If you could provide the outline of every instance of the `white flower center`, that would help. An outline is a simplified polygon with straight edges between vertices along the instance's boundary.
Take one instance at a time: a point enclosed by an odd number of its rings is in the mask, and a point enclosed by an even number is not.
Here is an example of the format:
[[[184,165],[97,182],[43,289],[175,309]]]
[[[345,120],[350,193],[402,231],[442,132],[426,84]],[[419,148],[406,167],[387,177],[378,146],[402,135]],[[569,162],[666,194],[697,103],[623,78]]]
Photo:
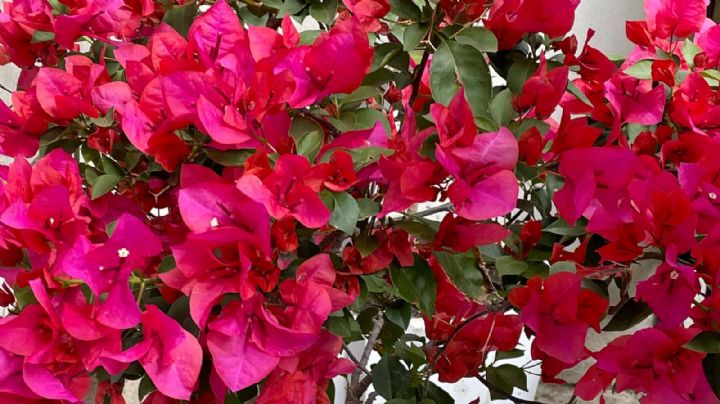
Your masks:
[[[126,258],[130,255],[130,251],[126,248],[125,249],[124,247],[117,250],[118,256],[118,257],[122,258]]]
[[[217,227],[219,226],[219,222],[217,218],[215,217],[213,217],[210,222],[210,227],[213,228]]]
[[[679,273],[677,271],[673,270],[670,274],[670,279],[675,280],[677,280],[679,277]]]
[[[715,192],[710,192],[708,195],[709,199],[715,201],[713,200],[717,200],[718,196]]]

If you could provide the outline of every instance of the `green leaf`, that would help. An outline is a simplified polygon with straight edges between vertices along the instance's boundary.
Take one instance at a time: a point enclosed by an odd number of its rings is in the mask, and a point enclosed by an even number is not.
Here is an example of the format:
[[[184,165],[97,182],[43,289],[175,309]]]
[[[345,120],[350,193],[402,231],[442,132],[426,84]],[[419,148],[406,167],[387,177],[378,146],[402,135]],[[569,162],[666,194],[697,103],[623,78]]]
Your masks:
[[[36,43],[52,41],[55,39],[55,34],[54,32],[35,30],[37,31],[34,31],[32,36],[31,43]]]
[[[497,351],[495,355],[495,359],[496,361],[513,359],[516,358],[521,357],[526,353],[522,350],[518,349],[514,349],[510,351]]]
[[[491,367],[487,369],[486,378],[489,383],[506,394],[512,394],[514,388],[518,388],[527,392],[527,377],[524,371],[520,368],[516,366],[508,364],[504,364],[497,367]],[[493,399],[500,398],[505,398],[495,393],[491,392],[491,396]]]
[[[204,149],[210,159],[224,166],[243,166],[244,162],[252,155],[254,151],[250,149],[232,150],[219,150],[208,148]]]
[[[362,234],[355,239],[355,246],[358,250],[362,258],[366,258],[373,253],[378,249],[380,245],[379,241],[376,237],[367,235],[366,234]]]
[[[380,92],[378,88],[373,86],[361,86],[354,91],[350,94],[341,99],[343,105],[354,104],[352,103],[363,102],[368,99],[380,95]]]
[[[105,174],[113,175],[120,177],[124,176],[124,173],[121,167],[117,163],[107,156],[102,156],[101,160],[103,169]]]
[[[433,61],[430,68],[430,85],[433,98],[438,102],[444,105],[448,105],[451,101],[459,89],[457,82],[457,77],[452,53],[447,43],[443,42],[438,48],[433,57]]]
[[[490,104],[490,112],[495,123],[499,126],[504,126],[514,118],[517,114],[513,106],[513,94],[509,89],[505,89],[493,97],[493,98]]]
[[[314,161],[322,146],[323,140],[323,135],[319,132],[314,131],[304,135],[299,139],[296,140],[296,144],[297,154],[307,157],[310,162]]]
[[[278,17],[283,17],[287,15],[293,15],[299,12],[305,7],[305,3],[303,3],[297,0],[286,0],[280,8],[278,12]]]
[[[368,218],[377,214],[380,210],[380,205],[375,201],[371,199],[367,198],[362,198],[357,200],[358,205],[360,209],[360,214],[359,218],[362,219]]]
[[[564,236],[578,236],[582,235],[586,233],[585,226],[578,222],[571,228],[563,219],[559,219],[543,229],[543,231],[554,234]]]
[[[592,103],[582,90],[580,90],[574,82],[570,80],[568,80],[568,85],[567,87],[568,91],[581,101],[586,105],[590,107],[594,107]]]
[[[117,184],[120,181],[121,177],[114,175],[107,174],[98,177],[93,185],[92,190],[91,196],[93,200],[98,198],[104,195],[112,190]]]
[[[334,207],[330,221],[330,224],[348,234],[353,234],[360,214],[360,208],[356,200],[347,192],[342,192],[340,193],[334,193]]]
[[[387,400],[395,398],[402,398],[402,394],[410,382],[409,373],[398,359],[386,354],[379,362],[372,367],[372,384],[378,394]]]
[[[374,71],[379,69],[390,63],[393,59],[397,57],[403,53],[403,48],[402,44],[398,43],[383,43],[375,48],[375,54],[373,64],[370,71]]]
[[[470,104],[475,116],[485,115],[488,109],[492,92],[492,83],[489,68],[486,63],[484,55],[472,46],[461,44],[457,42],[447,42],[456,67],[459,74],[461,83],[465,89],[465,97]]]
[[[508,86],[514,94],[520,94],[524,85],[530,77],[534,74],[538,67],[538,66],[534,61],[527,59],[521,59],[514,62],[508,70],[507,79],[507,84]]]
[[[47,146],[56,142],[63,138],[65,134],[69,133],[71,129],[64,127],[60,126],[56,126],[49,129],[44,133],[40,139],[40,146]]]
[[[326,24],[330,24],[334,22],[337,11],[338,5],[337,0],[323,0],[323,1],[312,4],[309,11],[311,16],[321,23]]]
[[[110,108],[108,112],[103,116],[96,118],[88,118],[92,123],[99,127],[106,128],[112,127],[115,123],[114,109]]]
[[[150,378],[146,373],[142,378],[139,384],[138,391],[138,399],[141,403],[146,396],[156,390],[156,387]]]
[[[411,51],[417,48],[420,43],[425,36],[428,30],[427,25],[417,23],[407,26],[403,32],[403,49],[406,51]]]
[[[495,53],[498,49],[498,43],[497,39],[493,33],[485,28],[479,27],[470,27],[456,35],[455,39],[458,43],[471,46],[481,52],[486,52]]]
[[[552,275],[556,273],[563,272],[570,272],[575,273],[577,268],[575,263],[571,261],[562,261],[553,263],[549,270],[549,274]]]
[[[434,253],[441,265],[455,286],[469,297],[474,299],[480,297],[483,293],[483,276],[478,267],[477,262],[475,257],[469,253],[463,254],[454,254],[439,251]]]
[[[111,237],[115,230],[117,225],[117,220],[111,222],[106,225],[106,233],[108,237]]]
[[[403,329],[403,330],[407,330],[410,322],[412,306],[406,302],[399,300],[393,304],[386,307],[385,314],[386,318],[391,322],[397,325]]]
[[[420,8],[411,0],[390,0],[392,13],[399,17],[406,19],[417,21],[421,20],[422,14]]]
[[[166,12],[162,20],[175,29],[178,33],[184,37],[187,37],[187,34],[191,25],[198,13],[197,5],[193,2],[191,2],[184,5],[174,7]]]
[[[707,355],[703,360],[703,367],[706,379],[711,387],[716,396],[716,397],[720,398],[720,354],[711,353]]]
[[[694,67],[694,60],[695,56],[696,56],[702,52],[702,49],[696,45],[696,44],[689,40],[685,40],[683,45],[682,52],[683,57],[688,64],[692,67]]]
[[[629,299],[623,305],[620,309],[603,328],[603,331],[624,331],[630,329],[644,320],[652,314],[652,310],[644,303]]]
[[[720,353],[720,332],[714,331],[703,331],[692,339],[692,340],[683,346],[687,348],[698,352],[713,353]]]
[[[432,315],[435,309],[435,300],[437,287],[437,283],[430,268],[422,258],[416,256],[414,267],[404,268],[394,265],[390,266],[390,274],[393,284],[400,295],[407,301],[418,306],[425,314]]]
[[[437,227],[433,227],[430,220],[418,218],[414,220],[402,220],[394,223],[399,227],[416,237],[422,240],[433,241],[437,232]]]
[[[640,60],[633,65],[624,70],[624,73],[632,77],[643,80],[652,80],[652,66],[653,60]]]
[[[516,260],[516,259],[510,256],[504,256],[497,259],[495,263],[496,267],[498,271],[501,276],[512,275],[520,275],[525,272],[528,268],[528,264],[525,262]]]

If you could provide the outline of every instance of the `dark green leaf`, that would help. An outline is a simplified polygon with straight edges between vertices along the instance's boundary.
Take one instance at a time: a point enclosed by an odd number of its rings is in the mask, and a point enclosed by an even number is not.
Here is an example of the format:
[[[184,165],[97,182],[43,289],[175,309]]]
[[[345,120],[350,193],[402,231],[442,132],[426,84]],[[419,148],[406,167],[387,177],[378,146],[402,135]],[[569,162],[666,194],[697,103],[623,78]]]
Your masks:
[[[198,12],[197,6],[193,1],[184,5],[174,7],[166,12],[163,18],[165,22],[176,30],[180,34],[186,38],[188,31]]]
[[[430,398],[434,404],[454,404],[455,400],[445,390],[438,386],[434,383],[429,383],[427,391],[428,398]]]
[[[527,59],[521,59],[514,62],[508,71],[507,82],[508,86],[514,94],[520,94],[525,83],[534,73],[537,69],[537,65],[534,61]]]
[[[56,126],[49,129],[44,133],[40,139],[40,145],[45,146],[49,145],[63,138],[65,134],[69,133],[70,130],[68,128],[60,126]]]
[[[411,0],[391,0],[392,13],[402,18],[417,21],[421,20],[422,14],[420,8]]]
[[[403,49],[406,51],[411,51],[416,49],[425,36],[428,30],[427,26],[423,24],[416,23],[406,27],[403,33]]]
[[[409,383],[409,374],[405,368],[399,360],[386,354],[377,364],[372,367],[372,384],[378,394],[387,400],[395,398],[402,398],[402,394]]]
[[[360,210],[360,219],[364,219],[376,215],[380,211],[380,207],[378,203],[371,199],[367,198],[362,198],[357,200]]]
[[[497,367],[491,367],[487,369],[486,378],[489,383],[506,394],[512,394],[514,388],[518,388],[527,391],[527,377],[524,371],[516,366],[508,364],[504,364]],[[491,392],[492,398],[505,398]]]
[[[490,73],[483,54],[472,46],[466,45],[451,41],[447,43],[454,63],[460,76],[460,80],[465,90],[465,97],[471,106],[473,111],[474,115],[478,116],[487,114],[491,96],[492,85]]]
[[[362,258],[365,258],[375,252],[380,245],[379,241],[376,237],[367,235],[362,233],[355,241],[355,246],[359,251]]]
[[[404,299],[413,304],[417,304],[421,311],[429,315],[434,314],[437,284],[430,268],[422,258],[416,256],[414,267],[404,268],[393,265],[390,268],[390,273],[393,284],[399,293]]]
[[[451,50],[446,42],[443,42],[438,48],[434,55],[430,70],[430,85],[433,98],[438,102],[444,105],[448,105],[456,94],[459,88],[457,81],[456,69]]]
[[[469,297],[474,299],[480,297],[483,293],[483,276],[478,267],[476,259],[474,256],[468,253],[464,254],[454,254],[446,252],[441,252],[437,251],[435,255],[441,265],[455,286]]]
[[[356,200],[351,195],[346,192],[334,193],[334,207],[330,221],[330,224],[348,234],[352,234],[354,232],[360,213],[360,208]]]
[[[517,114],[513,106],[513,94],[509,89],[505,89],[493,97],[490,106],[490,112],[495,123],[499,126],[504,126],[514,118]]]
[[[242,166],[247,159],[247,158],[251,156],[254,151],[249,149],[237,150],[219,150],[208,148],[204,150],[208,156],[214,161],[224,166]]]
[[[105,174],[121,177],[125,175],[121,167],[117,163],[107,156],[102,156],[101,160],[102,162],[102,167]]]
[[[375,48],[375,54],[371,72],[379,69],[390,63],[393,59],[397,57],[403,53],[403,48],[402,44],[398,43],[383,43]]]
[[[99,127],[106,128],[112,127],[115,123],[115,118],[114,109],[110,107],[110,110],[104,115],[97,118],[88,118],[92,123]]]
[[[695,351],[709,353],[720,353],[720,332],[714,331],[703,331],[692,339],[691,341],[684,345],[687,348]]]
[[[323,1],[314,3],[310,7],[310,15],[318,21],[325,24],[330,24],[334,21],[338,6],[337,0],[323,0]]]
[[[720,398],[720,354],[711,353],[706,356],[703,360],[703,367],[706,378],[714,393],[717,398]]]
[[[300,139],[296,139],[296,148],[298,154],[307,157],[309,161],[313,162],[314,161],[322,146],[323,140],[323,135],[319,132],[314,131],[304,135]]]
[[[494,34],[490,31],[481,27],[470,27],[456,35],[455,39],[458,43],[471,46],[481,52],[490,52],[492,53],[497,52],[498,46],[498,41]]]
[[[403,329],[403,330],[407,330],[410,323],[411,315],[411,305],[406,302],[399,300],[394,303],[386,307],[385,314],[386,318],[391,322],[397,325]]]
[[[92,188],[92,192],[91,196],[93,200],[98,198],[104,195],[112,190],[117,184],[120,181],[121,177],[113,175],[103,175],[97,178]]]
[[[543,229],[543,231],[558,235],[565,236],[577,236],[582,235],[586,233],[585,227],[579,221],[571,228],[563,219],[559,219]]]
[[[501,276],[514,275],[520,275],[525,272],[528,268],[528,264],[525,262],[516,260],[516,259],[510,256],[504,256],[497,259],[495,264],[498,271]]]
[[[139,384],[138,391],[138,399],[141,403],[147,395],[156,390],[156,388],[154,384],[150,378],[146,373],[142,378]]]
[[[305,3],[297,0],[285,0],[285,1],[278,11],[278,17],[283,17],[286,15],[293,15],[299,12],[305,7]]]
[[[603,331],[625,331],[640,323],[652,314],[652,310],[644,303],[635,301],[634,298],[626,301],[617,313],[612,318],[608,324],[603,327]]]
[[[524,355],[524,351],[519,349],[514,349],[510,351],[497,351],[495,355],[495,359],[496,361],[512,359],[516,358],[521,357]]]
[[[424,219],[418,219],[414,220],[403,220],[396,222],[396,225],[414,236],[422,240],[433,241],[437,232],[437,227],[432,225],[433,224],[430,220]]]

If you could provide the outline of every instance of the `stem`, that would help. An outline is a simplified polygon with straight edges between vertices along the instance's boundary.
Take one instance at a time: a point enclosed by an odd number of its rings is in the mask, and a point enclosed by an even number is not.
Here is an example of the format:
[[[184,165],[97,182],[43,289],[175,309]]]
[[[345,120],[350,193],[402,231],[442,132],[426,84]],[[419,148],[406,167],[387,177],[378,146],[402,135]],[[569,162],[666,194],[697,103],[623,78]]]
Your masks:
[[[373,327],[371,331],[359,363],[359,367],[351,374],[350,383],[347,388],[347,393],[348,397],[345,403],[356,404],[361,403],[361,398],[364,393],[372,382],[371,374],[369,371],[366,377],[360,380],[360,375],[367,364],[374,349],[375,344],[384,324],[382,309],[373,317]]]
[[[412,214],[412,216],[420,217],[424,217],[432,215],[438,213],[446,211],[451,211],[453,208],[453,204],[449,202],[448,203],[419,212]]]
[[[358,369],[359,369],[368,376],[372,374],[367,370],[367,369],[354,355],[349,348],[345,342],[343,342],[342,346],[348,356],[350,360],[356,364]]]
[[[412,86],[412,91],[409,103],[411,107],[418,95],[420,86],[424,72],[428,63],[430,54],[430,53],[427,47],[424,52],[420,63],[417,68],[415,73],[415,77]],[[430,29],[432,30],[432,26]]]

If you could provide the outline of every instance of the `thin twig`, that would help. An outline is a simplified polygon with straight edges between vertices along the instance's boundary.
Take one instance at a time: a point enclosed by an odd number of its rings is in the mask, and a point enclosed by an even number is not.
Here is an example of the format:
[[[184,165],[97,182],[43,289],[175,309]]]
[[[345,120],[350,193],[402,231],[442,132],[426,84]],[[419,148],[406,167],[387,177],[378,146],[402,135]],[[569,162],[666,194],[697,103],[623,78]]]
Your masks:
[[[412,106],[419,93],[419,89],[421,84],[425,69],[428,63],[430,55],[428,48],[426,48],[424,52],[420,63],[417,68],[415,73],[415,77],[412,86],[412,91],[409,103]]]
[[[343,342],[342,346],[351,361],[355,363],[360,370],[367,375],[371,374],[367,369],[354,355],[349,348],[345,342]]]
[[[4,85],[0,84],[0,89],[1,89],[11,94],[15,93],[14,92],[6,87]]]
[[[373,317],[373,327],[368,337],[367,342],[359,362],[360,366],[351,374],[350,383],[347,388],[348,398],[346,402],[351,403],[361,403],[360,399],[371,383],[372,381],[371,372],[364,378],[360,381],[360,375],[363,371],[362,368],[366,367],[373,351],[375,344],[384,324],[382,309]]]
[[[546,404],[541,402],[530,400],[521,399],[516,397],[501,390],[492,384],[487,381],[486,379],[479,375],[477,375],[476,378],[491,391],[514,403],[519,404]]]
[[[437,206],[423,211],[412,214],[413,216],[420,217],[425,217],[438,213],[446,211],[450,211],[452,210],[454,205],[449,202],[442,205]]]

